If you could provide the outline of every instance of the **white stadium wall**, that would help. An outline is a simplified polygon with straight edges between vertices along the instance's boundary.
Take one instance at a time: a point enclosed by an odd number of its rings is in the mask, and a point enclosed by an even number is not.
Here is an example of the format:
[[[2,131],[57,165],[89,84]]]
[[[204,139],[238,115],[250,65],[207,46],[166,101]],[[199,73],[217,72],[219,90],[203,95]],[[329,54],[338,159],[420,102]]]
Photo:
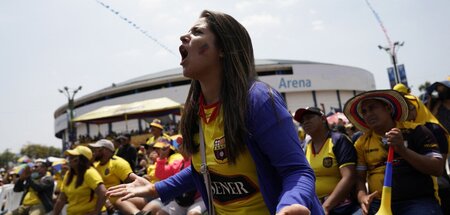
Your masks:
[[[361,92],[375,89],[375,83],[373,74],[366,70],[349,66],[301,61],[277,60],[258,60],[256,64],[257,69],[260,80],[267,83],[284,95],[288,108],[292,113],[300,107],[314,106],[321,107],[322,103],[326,113],[332,111],[332,108],[342,108],[348,99]],[[76,117],[104,106],[129,103],[143,100],[163,97],[167,97],[179,103],[184,104],[189,88],[189,84],[180,85],[173,87],[160,88],[116,97],[114,95],[142,87],[150,86],[177,81],[185,81],[181,68],[161,72],[138,78],[121,83],[116,86],[109,87],[79,98],[75,100],[76,106],[74,113]],[[106,124],[97,125],[93,124],[77,123],[76,126],[78,135],[85,135],[96,136],[99,132],[104,136],[111,130],[119,133],[132,130],[139,130],[139,121],[142,129],[148,128],[147,122],[143,120],[129,120],[126,122],[115,122],[110,125]],[[67,116],[64,108],[68,108],[66,104],[55,110],[55,136],[61,137],[62,133],[66,134],[67,122]],[[106,97],[114,97],[110,99],[91,100]]]

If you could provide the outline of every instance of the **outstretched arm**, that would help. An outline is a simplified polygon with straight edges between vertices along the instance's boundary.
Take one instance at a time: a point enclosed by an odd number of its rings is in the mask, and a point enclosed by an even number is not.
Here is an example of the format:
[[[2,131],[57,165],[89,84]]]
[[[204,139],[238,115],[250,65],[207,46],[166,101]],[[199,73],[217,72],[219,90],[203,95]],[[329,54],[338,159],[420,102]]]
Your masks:
[[[148,197],[146,196],[158,197],[158,193],[156,191],[154,184],[150,183],[149,181],[142,177],[136,177],[136,178],[132,183],[122,184],[115,186],[109,188],[106,193],[106,196],[111,197],[121,197],[120,201],[123,201],[133,197]]]

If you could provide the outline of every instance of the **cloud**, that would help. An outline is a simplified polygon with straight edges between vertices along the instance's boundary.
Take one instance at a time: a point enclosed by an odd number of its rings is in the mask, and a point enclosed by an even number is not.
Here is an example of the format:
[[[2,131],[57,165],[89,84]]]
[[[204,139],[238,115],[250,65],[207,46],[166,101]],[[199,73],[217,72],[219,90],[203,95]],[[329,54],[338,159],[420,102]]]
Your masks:
[[[142,51],[138,49],[128,49],[130,50],[125,50],[121,52],[117,53],[116,52],[116,57],[136,57],[142,55]]]
[[[317,31],[324,30],[324,28],[323,21],[321,20],[315,20],[311,23],[313,31]]]
[[[262,15],[254,15],[246,17],[243,19],[242,24],[247,27],[258,26],[277,25],[281,23],[280,18],[269,14],[264,14]]]
[[[284,8],[286,7],[290,7],[298,4],[299,2],[299,0],[282,0],[284,1],[279,1],[278,3],[280,7]]]

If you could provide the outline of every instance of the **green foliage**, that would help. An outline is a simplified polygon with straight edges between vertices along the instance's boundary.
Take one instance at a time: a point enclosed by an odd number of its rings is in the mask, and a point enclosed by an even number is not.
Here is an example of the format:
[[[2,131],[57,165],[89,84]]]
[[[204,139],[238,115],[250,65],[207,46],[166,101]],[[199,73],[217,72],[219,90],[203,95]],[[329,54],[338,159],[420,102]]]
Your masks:
[[[3,153],[0,154],[0,167],[6,167],[8,166],[8,162],[15,162],[17,159],[16,155],[13,153],[8,150],[10,149],[6,149]]]
[[[20,154],[23,155],[27,155],[28,157],[36,159],[37,158],[44,158],[44,159],[50,156],[59,157],[61,156],[61,149],[50,146],[50,147],[38,144],[27,144],[29,145],[25,145],[20,151]]]
[[[427,87],[428,87],[432,84],[428,81],[427,81],[423,84],[419,85],[418,89],[419,89],[420,92],[425,92]]]

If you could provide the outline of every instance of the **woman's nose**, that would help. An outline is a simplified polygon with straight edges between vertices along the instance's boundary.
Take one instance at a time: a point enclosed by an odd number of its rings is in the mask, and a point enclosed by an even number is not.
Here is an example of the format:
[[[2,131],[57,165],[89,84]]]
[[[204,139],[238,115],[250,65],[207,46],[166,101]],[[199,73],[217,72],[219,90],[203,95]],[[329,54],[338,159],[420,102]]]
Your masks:
[[[184,34],[180,36],[180,39],[182,43],[184,43],[188,41],[188,34]]]

